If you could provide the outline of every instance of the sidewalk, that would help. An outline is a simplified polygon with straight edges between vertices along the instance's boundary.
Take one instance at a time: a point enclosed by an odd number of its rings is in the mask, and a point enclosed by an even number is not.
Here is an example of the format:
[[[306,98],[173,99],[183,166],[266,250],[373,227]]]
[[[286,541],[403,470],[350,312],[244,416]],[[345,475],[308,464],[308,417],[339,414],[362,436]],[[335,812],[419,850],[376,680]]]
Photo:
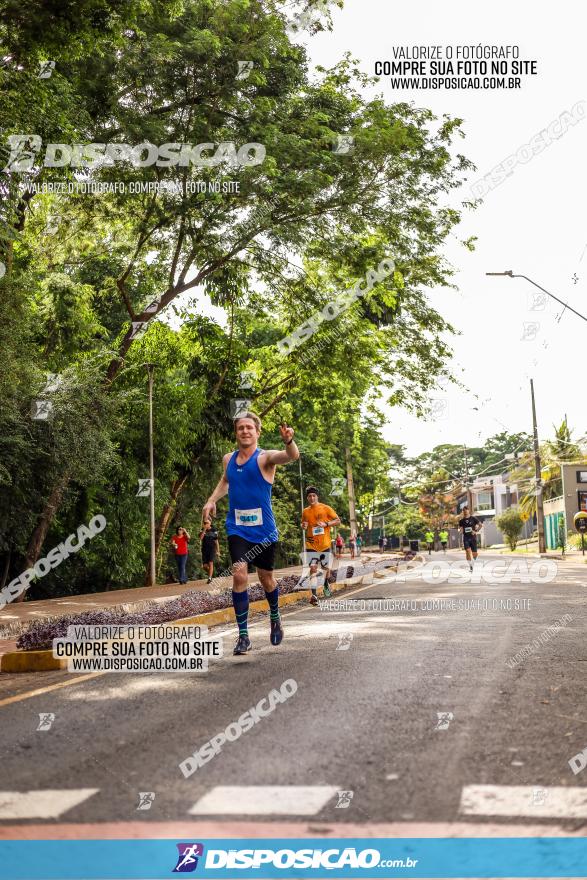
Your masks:
[[[582,560],[587,560],[587,545],[584,557],[580,549],[571,548],[567,548],[563,557],[560,548],[556,550],[551,550],[547,549],[545,554],[539,554],[538,549],[538,543],[536,541],[528,543],[528,549],[526,552],[525,542],[520,542],[517,546],[515,551],[511,551],[507,545],[493,545],[488,548],[480,547],[480,552],[485,553],[493,553],[501,555],[506,554],[526,557],[545,558],[551,558],[563,561],[571,561],[578,562]]]
[[[224,589],[231,585],[231,576],[216,578],[209,587],[205,579],[190,581],[183,587],[178,583],[158,585],[154,587],[141,587],[64,597],[52,599],[9,604],[0,611],[0,656],[16,649],[16,641],[21,632],[32,622],[81,613],[92,610],[110,610],[141,611],[153,602],[160,603],[177,597],[189,590],[198,590],[202,591]],[[302,565],[275,570],[276,578],[302,574]],[[365,563],[380,554],[363,553],[360,558],[361,563]],[[357,565],[358,559],[351,560],[349,554],[343,554],[342,561],[346,566],[350,563]],[[256,574],[252,572],[249,576],[249,583],[255,583],[258,579]]]
[[[110,609],[133,611],[139,611],[149,602],[163,602],[177,597],[189,590],[205,590],[223,588],[231,582],[230,577],[216,578],[212,585],[208,585],[206,579],[189,581],[184,587],[178,583],[162,584],[152,587],[140,587],[77,595],[45,600],[27,601],[19,603],[11,603],[0,611],[0,639],[18,635],[29,623],[61,616],[66,614],[71,615],[93,610]],[[300,566],[275,571],[277,578],[302,572]],[[257,579],[255,574],[249,574],[249,583],[254,583]]]

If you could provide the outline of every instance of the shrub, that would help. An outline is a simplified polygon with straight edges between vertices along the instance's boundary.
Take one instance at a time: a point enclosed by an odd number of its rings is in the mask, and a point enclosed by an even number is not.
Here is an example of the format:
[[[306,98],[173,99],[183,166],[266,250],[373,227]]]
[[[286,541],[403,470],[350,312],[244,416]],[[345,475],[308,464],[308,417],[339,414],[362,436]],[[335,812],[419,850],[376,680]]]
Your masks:
[[[517,508],[511,508],[496,517],[496,524],[498,529],[505,535],[507,543],[511,551],[515,550],[518,540],[522,532],[524,524],[519,511]]]

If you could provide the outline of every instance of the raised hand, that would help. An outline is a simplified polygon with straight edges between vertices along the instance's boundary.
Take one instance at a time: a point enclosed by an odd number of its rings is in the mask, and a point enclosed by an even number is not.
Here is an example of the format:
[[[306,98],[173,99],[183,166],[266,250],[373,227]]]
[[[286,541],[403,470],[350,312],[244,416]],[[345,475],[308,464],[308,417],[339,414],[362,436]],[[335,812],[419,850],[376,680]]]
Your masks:
[[[280,426],[279,430],[283,441],[287,443],[293,438],[294,434],[294,429],[287,425],[284,421]]]

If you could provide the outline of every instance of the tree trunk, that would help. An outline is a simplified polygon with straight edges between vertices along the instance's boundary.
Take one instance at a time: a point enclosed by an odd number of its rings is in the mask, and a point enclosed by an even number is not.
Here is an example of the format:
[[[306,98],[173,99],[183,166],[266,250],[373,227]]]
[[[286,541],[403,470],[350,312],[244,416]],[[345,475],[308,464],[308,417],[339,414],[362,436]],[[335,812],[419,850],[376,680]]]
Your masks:
[[[7,582],[10,569],[10,565],[12,554],[12,548],[9,548],[6,554],[6,558],[5,562],[4,569],[0,583],[0,589],[4,588]]]
[[[165,535],[172,515],[176,507],[178,498],[184,488],[191,471],[184,471],[175,479],[171,487],[169,500],[165,504],[156,525],[155,532],[155,548],[156,558],[158,559],[162,547],[162,543]],[[150,567],[148,565],[145,576],[145,585],[149,585],[150,581]]]
[[[70,480],[69,473],[66,473],[61,479],[61,481],[55,486],[46,502],[37,524],[32,534],[27,547],[24,563],[24,570],[33,567],[38,558],[47,534],[49,527],[62,499]],[[25,600],[26,592],[24,592],[13,601],[17,602],[21,602]]]

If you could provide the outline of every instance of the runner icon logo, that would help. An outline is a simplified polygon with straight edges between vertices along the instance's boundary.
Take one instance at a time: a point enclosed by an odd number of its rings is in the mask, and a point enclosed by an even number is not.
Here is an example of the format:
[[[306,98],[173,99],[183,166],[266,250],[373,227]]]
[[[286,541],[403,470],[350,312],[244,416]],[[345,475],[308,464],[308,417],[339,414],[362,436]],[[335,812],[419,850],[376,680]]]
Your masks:
[[[154,802],[155,796],[155,792],[139,792],[139,803],[136,809],[139,810],[149,810]]]
[[[204,847],[202,843],[178,843],[177,846],[179,853],[177,863],[172,872],[194,872],[198,864],[198,858],[203,855]]]
[[[541,788],[534,788],[532,791],[532,805],[537,806],[544,806],[545,802],[548,795],[548,790]]]
[[[355,793],[351,789],[351,791],[337,791],[338,801],[335,808],[348,808]]]
[[[449,728],[450,723],[454,718],[453,712],[437,712],[437,716],[438,720],[436,725],[435,730],[445,730]]]
[[[36,731],[45,731],[50,729],[55,718],[55,713],[39,713],[39,724]]]

